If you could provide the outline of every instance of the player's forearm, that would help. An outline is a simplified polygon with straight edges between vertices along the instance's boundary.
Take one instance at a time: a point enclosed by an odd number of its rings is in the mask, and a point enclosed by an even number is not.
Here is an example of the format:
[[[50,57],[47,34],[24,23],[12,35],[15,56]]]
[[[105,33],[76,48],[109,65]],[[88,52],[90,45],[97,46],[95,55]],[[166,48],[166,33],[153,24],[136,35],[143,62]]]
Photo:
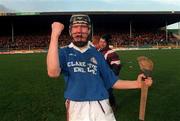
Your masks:
[[[125,80],[118,80],[113,86],[114,89],[136,89],[141,87],[141,83],[137,82],[139,81],[133,80],[135,81]]]
[[[58,36],[54,36],[52,33],[51,38],[51,39],[48,52],[47,57],[47,65],[48,75],[51,77],[58,77],[60,74],[59,58],[58,53]]]

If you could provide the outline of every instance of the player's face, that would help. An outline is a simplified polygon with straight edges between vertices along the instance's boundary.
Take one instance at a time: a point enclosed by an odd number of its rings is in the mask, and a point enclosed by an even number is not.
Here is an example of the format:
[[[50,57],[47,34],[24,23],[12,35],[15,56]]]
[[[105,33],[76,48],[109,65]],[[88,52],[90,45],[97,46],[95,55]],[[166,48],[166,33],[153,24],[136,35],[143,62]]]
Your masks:
[[[86,46],[88,42],[87,38],[88,39],[89,32],[89,28],[87,24],[75,24],[73,25],[72,26],[71,30],[73,41],[73,42],[76,46],[81,47]]]
[[[99,48],[101,48],[101,49],[106,47],[107,45],[107,43],[104,39],[100,38],[99,44]]]

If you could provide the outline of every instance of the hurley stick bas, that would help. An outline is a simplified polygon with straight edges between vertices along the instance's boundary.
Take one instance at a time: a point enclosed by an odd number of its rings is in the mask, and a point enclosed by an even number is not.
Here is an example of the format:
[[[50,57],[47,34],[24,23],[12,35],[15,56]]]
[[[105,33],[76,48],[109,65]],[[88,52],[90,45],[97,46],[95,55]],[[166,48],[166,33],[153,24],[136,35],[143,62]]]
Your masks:
[[[141,92],[140,105],[139,116],[139,120],[144,121],[145,117],[145,112],[147,99],[148,91],[148,87],[145,83],[143,78],[143,81],[141,83],[142,87],[141,88]],[[139,66],[142,72],[147,77],[145,78],[150,77],[151,77],[152,72],[153,68],[153,64],[152,60],[144,56],[141,56],[137,58]]]

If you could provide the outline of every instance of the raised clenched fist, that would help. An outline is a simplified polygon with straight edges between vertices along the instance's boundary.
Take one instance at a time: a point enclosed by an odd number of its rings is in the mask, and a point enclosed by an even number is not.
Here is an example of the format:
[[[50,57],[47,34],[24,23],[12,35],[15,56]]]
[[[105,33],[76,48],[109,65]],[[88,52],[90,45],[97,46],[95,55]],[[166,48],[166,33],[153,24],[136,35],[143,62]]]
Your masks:
[[[52,35],[54,36],[58,36],[59,37],[64,28],[64,25],[62,23],[58,22],[53,22],[51,26],[52,28]]]

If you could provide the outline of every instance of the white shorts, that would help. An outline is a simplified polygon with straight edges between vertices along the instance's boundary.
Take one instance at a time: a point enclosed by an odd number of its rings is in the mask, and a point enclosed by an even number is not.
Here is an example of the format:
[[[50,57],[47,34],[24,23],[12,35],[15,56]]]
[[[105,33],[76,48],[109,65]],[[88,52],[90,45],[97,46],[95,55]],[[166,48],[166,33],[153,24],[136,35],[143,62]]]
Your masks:
[[[96,101],[86,101],[80,102],[67,100],[66,102],[67,116],[67,121],[116,121],[115,117],[109,102],[109,99],[104,99],[106,100]]]

